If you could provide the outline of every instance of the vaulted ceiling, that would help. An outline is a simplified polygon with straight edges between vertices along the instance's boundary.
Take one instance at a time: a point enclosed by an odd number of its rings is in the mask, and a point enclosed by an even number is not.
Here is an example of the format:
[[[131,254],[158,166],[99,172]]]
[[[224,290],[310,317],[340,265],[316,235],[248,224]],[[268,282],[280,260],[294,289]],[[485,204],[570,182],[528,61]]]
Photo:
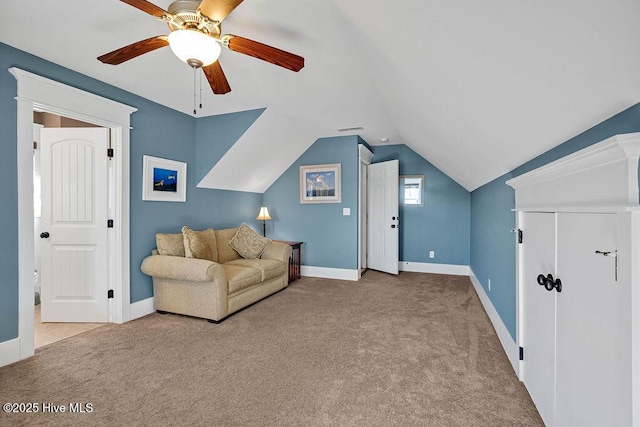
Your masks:
[[[223,23],[223,32],[247,37],[304,56],[305,67],[298,74],[225,49],[219,59],[233,91],[216,97],[205,87],[199,117],[266,107],[265,111],[206,177],[208,187],[262,192],[319,137],[358,133],[371,145],[405,143],[470,191],[640,101],[640,2],[636,0],[469,0],[447,1],[421,0],[244,0]],[[3,24],[0,28],[0,41],[185,113],[193,115],[193,72],[166,47],[117,66],[103,65],[95,57],[138,40],[169,33],[166,24],[118,0],[8,0],[3,2]],[[268,169],[255,167],[265,159],[262,153],[272,153]],[[237,173],[244,168],[246,177],[259,173],[259,179],[237,180]],[[157,0],[153,3],[167,9],[172,0]],[[348,127],[364,127],[359,131],[337,132]]]

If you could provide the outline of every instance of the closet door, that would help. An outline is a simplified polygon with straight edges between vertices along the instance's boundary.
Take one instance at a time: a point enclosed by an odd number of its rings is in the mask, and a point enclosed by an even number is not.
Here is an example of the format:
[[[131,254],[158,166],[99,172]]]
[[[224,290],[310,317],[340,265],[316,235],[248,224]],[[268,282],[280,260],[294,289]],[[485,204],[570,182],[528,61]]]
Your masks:
[[[558,215],[558,229],[557,275],[562,281],[562,292],[557,295],[557,366],[557,409],[556,420],[558,426],[599,426],[630,425],[631,393],[630,380],[627,387],[621,387],[627,380],[623,373],[628,371],[629,341],[624,339],[626,326],[629,322],[625,307],[631,303],[625,300],[625,285],[620,281],[616,281],[616,214],[585,214],[563,213]]]
[[[523,381],[531,396],[546,426],[554,426],[555,400],[555,362],[556,290],[548,291],[536,281],[539,274],[556,276],[555,265],[556,252],[555,241],[555,213],[524,213],[521,226],[524,233],[521,256],[524,282],[521,289],[523,301],[523,334],[521,342],[524,347]]]

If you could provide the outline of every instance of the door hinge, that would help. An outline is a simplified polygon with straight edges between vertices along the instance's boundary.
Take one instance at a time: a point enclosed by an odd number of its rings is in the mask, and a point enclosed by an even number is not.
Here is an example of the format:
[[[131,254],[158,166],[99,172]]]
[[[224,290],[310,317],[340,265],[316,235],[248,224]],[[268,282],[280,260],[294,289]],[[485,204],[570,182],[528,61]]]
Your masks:
[[[114,226],[114,220],[112,219],[108,219],[107,223],[107,227],[109,228],[113,228]]]
[[[523,347],[519,347],[519,360],[522,361],[524,360],[524,349]]]
[[[113,299],[114,297],[114,292],[111,288],[107,293],[108,299]]]
[[[523,243],[523,231],[520,229],[517,230],[518,239],[518,243],[521,244]]]
[[[114,149],[112,148],[108,148],[107,151],[107,155],[109,158],[113,158],[114,156]]]
[[[33,144],[33,149],[36,150],[38,149],[38,143],[34,141]]]

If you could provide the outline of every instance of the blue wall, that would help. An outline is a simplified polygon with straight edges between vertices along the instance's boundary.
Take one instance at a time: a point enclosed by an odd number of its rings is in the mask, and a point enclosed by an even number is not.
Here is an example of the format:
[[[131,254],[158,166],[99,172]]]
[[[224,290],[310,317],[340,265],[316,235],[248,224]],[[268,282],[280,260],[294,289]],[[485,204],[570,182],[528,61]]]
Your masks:
[[[95,94],[138,108],[131,117],[133,129],[131,133],[131,258],[131,303],[153,296],[151,279],[139,271],[140,263],[155,245],[155,232],[179,232],[181,225],[188,225],[194,228],[237,226],[240,222],[246,222],[257,229],[259,225],[255,219],[263,197],[258,194],[196,188],[196,119],[83,75],[77,73],[0,43],[0,120],[2,155],[0,159],[0,177],[4,190],[4,200],[0,207],[0,268],[3,276],[0,285],[0,342],[18,337],[18,267],[16,138],[16,79],[6,70],[14,66]],[[151,202],[141,200],[142,184],[142,157],[145,154],[188,162],[187,203]],[[224,123],[215,128],[224,134]],[[201,134],[203,142],[214,137]]]
[[[259,109],[206,117],[199,118],[196,122],[195,132],[196,150],[196,185],[206,176],[213,167],[235,143],[260,116],[266,109]]]
[[[399,145],[381,146],[373,146],[373,163],[397,159],[399,163],[400,175],[425,175],[424,201],[423,206],[400,206],[400,261],[464,265],[469,265],[470,253],[470,193],[465,189],[404,144]],[[432,259],[427,258],[429,250],[434,250],[436,256]]]
[[[471,195],[471,268],[484,288],[511,335],[515,340],[516,316],[515,318],[516,304],[515,246],[514,235],[509,231],[515,227],[515,213],[511,211],[515,206],[515,191],[505,184],[506,180],[522,174],[617,134],[640,132],[640,103],[628,109],[522,165],[505,175],[473,191]],[[492,290],[488,291],[487,280],[491,278]]]
[[[357,235],[358,203],[358,168],[359,164],[357,146],[361,139],[356,136],[339,137],[318,139],[284,174],[279,177],[263,195],[264,205],[268,207],[272,220],[267,222],[267,236],[274,239],[304,241],[301,249],[302,265],[348,269],[358,269],[358,239]],[[299,167],[303,165],[324,164],[341,162],[342,184],[342,203],[316,204],[300,204],[299,187]],[[351,209],[351,216],[343,216],[342,210],[347,207]]]

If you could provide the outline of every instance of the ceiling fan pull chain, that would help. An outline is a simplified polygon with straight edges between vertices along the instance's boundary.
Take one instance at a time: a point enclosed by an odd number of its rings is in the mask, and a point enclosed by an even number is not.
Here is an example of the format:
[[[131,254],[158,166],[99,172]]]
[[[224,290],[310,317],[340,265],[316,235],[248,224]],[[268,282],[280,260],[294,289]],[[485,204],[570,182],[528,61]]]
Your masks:
[[[199,93],[200,99],[199,108],[202,109],[202,73],[199,73]]]
[[[195,115],[197,114],[196,107],[196,69],[197,68],[193,67],[193,109],[194,107],[193,114]]]

